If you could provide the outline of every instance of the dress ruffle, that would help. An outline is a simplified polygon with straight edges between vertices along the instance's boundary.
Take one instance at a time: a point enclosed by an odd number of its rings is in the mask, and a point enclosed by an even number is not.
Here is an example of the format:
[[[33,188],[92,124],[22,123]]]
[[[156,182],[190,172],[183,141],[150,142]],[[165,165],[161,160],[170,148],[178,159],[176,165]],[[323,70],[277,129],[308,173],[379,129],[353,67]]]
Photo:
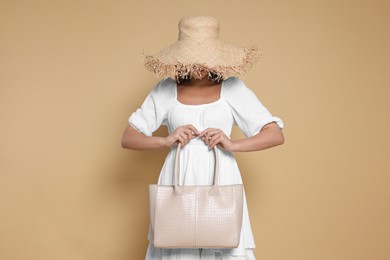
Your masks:
[[[256,260],[253,249],[249,248],[245,249],[245,253],[242,255],[232,255],[228,250],[222,249],[167,249],[155,248],[152,243],[149,243],[149,246],[148,246],[145,260]]]

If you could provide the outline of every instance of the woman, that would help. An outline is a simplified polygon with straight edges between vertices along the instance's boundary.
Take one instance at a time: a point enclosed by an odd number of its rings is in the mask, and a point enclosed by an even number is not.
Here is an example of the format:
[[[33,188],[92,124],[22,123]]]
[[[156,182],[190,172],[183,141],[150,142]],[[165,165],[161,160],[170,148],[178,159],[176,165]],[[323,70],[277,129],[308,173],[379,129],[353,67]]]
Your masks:
[[[144,62],[147,69],[165,78],[159,81],[146,97],[143,103],[128,119],[129,124],[122,137],[122,148],[141,150],[170,148],[158,179],[159,185],[172,185],[174,165],[177,144],[181,142],[179,185],[213,185],[215,155],[212,148],[217,145],[219,149],[219,167],[221,174],[219,180],[220,185],[242,183],[241,174],[232,152],[244,152],[262,150],[284,143],[283,122],[279,117],[273,116],[241,79],[235,76],[245,73],[260,56],[256,47],[243,47],[218,40],[219,24],[215,18],[208,16],[187,16],[180,19],[178,41],[154,55],[144,54]],[[230,249],[192,248],[176,248],[166,249],[154,247],[150,224],[148,236],[149,243],[145,260],[166,259],[229,259],[233,260],[248,259],[256,259],[253,251],[255,245],[244,191],[244,210],[239,247]],[[231,141],[230,136],[233,124],[239,126],[247,138]],[[152,136],[153,132],[162,125],[167,126],[169,135],[165,137]]]

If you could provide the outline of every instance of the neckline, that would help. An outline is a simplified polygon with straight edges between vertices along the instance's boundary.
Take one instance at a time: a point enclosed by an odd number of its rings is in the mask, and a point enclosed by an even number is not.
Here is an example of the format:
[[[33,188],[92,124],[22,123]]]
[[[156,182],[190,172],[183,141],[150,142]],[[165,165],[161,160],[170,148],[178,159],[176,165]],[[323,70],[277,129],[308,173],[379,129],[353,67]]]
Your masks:
[[[185,104],[179,101],[177,97],[178,92],[177,90],[178,86],[176,81],[174,79],[175,97],[175,101],[179,104],[183,106],[190,107],[202,107],[212,105],[216,103],[218,103],[222,100],[223,88],[225,80],[222,80],[221,85],[220,94],[218,99],[214,101],[209,103],[197,104]]]

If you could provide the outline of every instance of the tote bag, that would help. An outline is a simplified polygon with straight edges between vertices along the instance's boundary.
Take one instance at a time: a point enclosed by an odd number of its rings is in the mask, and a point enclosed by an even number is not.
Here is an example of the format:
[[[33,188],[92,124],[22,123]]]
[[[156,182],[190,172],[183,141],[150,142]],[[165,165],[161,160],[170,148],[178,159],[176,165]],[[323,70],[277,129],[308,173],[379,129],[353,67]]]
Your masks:
[[[240,234],[242,226],[243,212],[243,184],[218,185],[219,174],[225,174],[219,172],[219,158],[217,145],[213,150],[215,155],[214,182],[211,186],[202,185],[194,186],[183,185],[179,186],[179,165],[180,159],[181,143],[179,143],[177,149],[175,157],[175,164],[173,176],[173,185],[169,185],[149,184],[149,195],[150,217],[154,247],[161,248],[238,248],[240,241]]]

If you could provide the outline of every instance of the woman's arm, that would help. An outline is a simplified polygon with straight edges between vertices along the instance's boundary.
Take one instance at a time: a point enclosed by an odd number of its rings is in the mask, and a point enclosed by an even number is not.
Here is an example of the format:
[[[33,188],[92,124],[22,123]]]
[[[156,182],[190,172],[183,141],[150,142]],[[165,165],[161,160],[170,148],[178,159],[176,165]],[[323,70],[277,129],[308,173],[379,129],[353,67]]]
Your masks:
[[[263,127],[259,133],[249,138],[245,138],[233,141],[233,145],[232,152],[246,152],[262,150],[279,145],[284,144],[284,136],[278,124],[274,122],[270,122]]]
[[[141,151],[142,150],[148,150],[157,149],[168,148],[168,145],[165,137],[153,136],[147,136],[139,132],[130,125],[128,125],[124,132],[121,140],[121,144],[122,148]]]
[[[191,139],[199,137],[200,132],[191,124],[183,125],[178,127],[171,133],[166,137],[151,136],[145,135],[129,124],[126,129],[122,137],[121,144],[122,148],[130,149],[135,150],[147,150],[165,148],[169,148],[176,143],[181,143],[183,148]]]

